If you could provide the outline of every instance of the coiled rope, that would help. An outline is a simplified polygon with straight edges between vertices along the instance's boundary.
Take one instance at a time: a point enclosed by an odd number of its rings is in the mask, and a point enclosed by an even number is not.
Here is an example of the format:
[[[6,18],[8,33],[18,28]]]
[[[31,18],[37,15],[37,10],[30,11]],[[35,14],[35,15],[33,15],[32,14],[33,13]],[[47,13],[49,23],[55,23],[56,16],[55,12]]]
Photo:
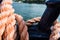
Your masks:
[[[12,6],[11,7],[12,1],[13,0],[3,0],[1,4],[0,5],[1,6],[0,11],[0,40],[15,40],[16,38],[17,33],[16,30],[17,25],[16,27],[16,21],[18,24],[19,33],[20,39],[18,40],[29,40],[29,36],[27,30],[27,26],[26,26],[24,21],[20,15],[14,14],[14,10]]]
[[[0,4],[1,7],[0,7],[0,40],[15,40],[17,38],[15,37],[17,35],[17,32],[16,32],[16,21],[18,25],[18,29],[19,29],[19,36],[20,36],[20,40],[29,40],[29,36],[27,30],[27,27],[26,24],[30,26],[30,25],[32,25],[33,23],[39,22],[41,18],[39,17],[38,18],[34,18],[28,21],[27,21],[27,23],[25,24],[25,22],[24,22],[23,18],[20,15],[14,14],[14,10],[13,7],[11,5],[12,4],[12,0],[3,0],[3,2]],[[50,40],[58,40],[58,38],[60,38],[60,29],[59,28],[60,28],[60,23],[58,23],[57,21],[54,22],[54,25],[52,29],[52,33],[51,33]],[[33,20],[31,21],[31,20]]]
[[[27,31],[27,27],[23,19],[20,15],[15,14],[16,20],[18,21],[19,31],[20,36],[20,40],[29,40],[29,36]]]

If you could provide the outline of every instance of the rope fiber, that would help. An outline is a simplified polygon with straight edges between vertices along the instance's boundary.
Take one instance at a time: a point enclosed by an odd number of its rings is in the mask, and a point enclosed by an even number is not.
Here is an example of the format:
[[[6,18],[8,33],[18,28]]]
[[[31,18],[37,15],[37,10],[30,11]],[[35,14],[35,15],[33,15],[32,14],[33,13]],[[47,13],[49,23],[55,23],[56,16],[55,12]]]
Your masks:
[[[29,39],[28,29],[26,25],[30,26],[34,24],[34,23],[38,23],[40,21],[41,17],[34,18],[25,22],[26,21],[24,21],[22,16],[17,14],[14,14],[14,10],[11,4],[14,2],[11,0],[3,0],[1,3],[1,0],[0,1],[0,40],[30,40]],[[60,39],[60,23],[56,21],[53,23],[53,26],[51,30],[52,30],[50,37],[50,39],[48,40],[58,40],[59,37]],[[16,26],[17,23],[18,26]],[[18,29],[18,30],[17,31],[17,29]],[[20,39],[18,39],[18,38],[19,38]]]
[[[16,37],[20,37],[20,39],[18,40],[29,40],[29,36],[27,30],[28,30],[26,25],[22,17],[23,16],[17,15],[19,14],[14,14],[14,10],[11,4],[14,2],[11,0],[3,0],[0,5],[1,6],[0,9],[0,40],[17,40],[18,38]],[[16,25],[17,22],[18,27]],[[18,32],[17,30],[18,29]],[[17,35],[18,34],[20,35]]]

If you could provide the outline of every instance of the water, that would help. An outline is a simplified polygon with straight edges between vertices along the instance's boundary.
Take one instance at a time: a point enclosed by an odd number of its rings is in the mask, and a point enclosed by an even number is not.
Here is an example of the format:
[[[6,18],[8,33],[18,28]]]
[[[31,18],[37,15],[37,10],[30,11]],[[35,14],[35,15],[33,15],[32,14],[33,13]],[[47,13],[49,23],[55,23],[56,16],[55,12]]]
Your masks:
[[[44,12],[46,8],[46,5],[44,4],[33,4],[23,3],[19,3],[15,2],[12,4],[14,9],[15,9],[15,13],[19,13],[18,14],[23,16],[24,20],[26,20],[36,17],[41,17]],[[60,17],[59,15],[58,19],[59,21]]]

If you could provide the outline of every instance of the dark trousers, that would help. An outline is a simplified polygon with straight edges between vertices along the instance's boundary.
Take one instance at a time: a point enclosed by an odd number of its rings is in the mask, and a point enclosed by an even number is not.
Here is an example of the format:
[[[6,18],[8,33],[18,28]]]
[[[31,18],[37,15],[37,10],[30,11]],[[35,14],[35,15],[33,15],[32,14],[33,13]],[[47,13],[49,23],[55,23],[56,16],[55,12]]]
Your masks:
[[[39,23],[38,24],[38,29],[43,32],[47,32],[51,29],[50,28],[55,20],[56,20],[59,15],[60,7],[60,2],[58,2],[52,3],[54,2],[50,3],[52,2],[48,2],[46,3],[47,7],[43,15],[42,16],[42,17]]]

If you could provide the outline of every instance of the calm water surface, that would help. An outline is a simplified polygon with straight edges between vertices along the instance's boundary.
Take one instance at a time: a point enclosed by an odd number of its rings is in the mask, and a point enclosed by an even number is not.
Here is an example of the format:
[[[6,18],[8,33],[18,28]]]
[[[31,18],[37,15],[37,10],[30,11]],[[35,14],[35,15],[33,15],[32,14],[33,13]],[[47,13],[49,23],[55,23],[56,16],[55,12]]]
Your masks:
[[[46,5],[44,4],[33,4],[23,3],[19,3],[15,2],[12,4],[14,9],[15,9],[15,13],[19,13],[18,14],[23,16],[24,20],[26,20],[36,17],[41,17],[44,12],[46,8]],[[60,20],[60,15],[58,18],[59,22]]]

